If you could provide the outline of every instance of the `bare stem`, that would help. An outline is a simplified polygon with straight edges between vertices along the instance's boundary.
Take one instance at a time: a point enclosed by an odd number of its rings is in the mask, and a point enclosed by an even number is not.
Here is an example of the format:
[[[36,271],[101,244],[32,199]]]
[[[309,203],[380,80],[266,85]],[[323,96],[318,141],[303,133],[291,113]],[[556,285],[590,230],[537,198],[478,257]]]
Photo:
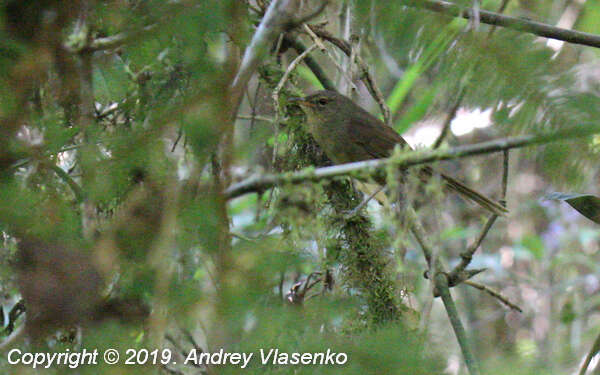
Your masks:
[[[317,78],[324,88],[330,90],[335,90],[335,86],[331,80],[327,76],[319,64],[310,56],[306,56],[304,59],[304,62]],[[286,36],[284,38],[285,42],[295,49],[298,54],[302,54],[306,49],[303,43],[297,39]]]
[[[447,115],[442,128],[442,131],[438,137],[435,141],[432,147],[433,149],[437,149],[442,143],[447,136],[450,130],[450,126],[452,122],[456,116],[458,109],[462,103],[466,90],[464,87],[461,87],[458,94],[457,98],[452,107],[450,111]]]
[[[464,283],[465,284],[482,291],[497,299],[502,303],[511,309],[515,310],[522,313],[522,309],[519,306],[512,302],[506,297],[499,292],[483,284],[478,283],[467,279]]]
[[[391,117],[389,108],[386,103],[381,91],[377,85],[373,76],[370,72],[368,66],[360,56],[361,55],[356,54],[355,61],[360,71],[361,77],[365,85],[374,99],[380,107],[386,124],[391,125]],[[319,37],[328,41],[336,46],[350,58],[352,55],[352,45],[346,41],[335,37],[326,31],[317,29],[309,25],[309,28]]]
[[[465,330],[460,318],[455,304],[450,293],[447,276],[442,273],[438,273],[435,277],[435,282],[436,288],[442,299],[448,316],[460,346],[467,367],[471,375],[479,375],[480,373],[479,367],[470,348]]]
[[[523,18],[508,16],[493,12],[483,10],[479,10],[479,21],[486,24],[508,28],[526,32],[543,37],[565,41],[566,42],[600,48],[600,36],[593,34],[561,28]],[[404,3],[410,6],[421,8],[455,17],[461,17],[467,19],[475,18],[473,9],[463,7],[449,2],[433,0],[405,0]]]

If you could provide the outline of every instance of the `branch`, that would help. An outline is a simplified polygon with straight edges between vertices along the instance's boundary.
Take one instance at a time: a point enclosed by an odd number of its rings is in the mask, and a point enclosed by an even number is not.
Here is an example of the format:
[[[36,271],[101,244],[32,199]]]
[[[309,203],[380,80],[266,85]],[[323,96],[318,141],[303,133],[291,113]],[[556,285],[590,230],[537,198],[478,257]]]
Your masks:
[[[509,150],[504,150],[503,153],[503,172],[502,183],[501,202],[505,207],[506,205],[506,197],[508,181],[509,156]]]
[[[83,202],[85,199],[85,195],[82,189],[71,177],[68,173],[58,166],[52,163],[48,163],[47,166],[70,187],[74,194],[76,199],[76,202],[79,203]]]
[[[600,126],[596,125],[589,126],[579,126],[544,134],[520,136],[505,138],[442,150],[435,150],[408,152],[398,158],[375,159],[320,168],[309,168],[294,172],[289,172],[281,174],[268,174],[251,177],[227,188],[224,193],[226,198],[231,199],[252,192],[264,191],[269,188],[289,183],[299,183],[305,181],[317,181],[362,172],[368,172],[372,173],[382,170],[390,164],[402,168],[439,161],[492,153],[505,150],[524,147],[556,141],[589,136],[600,132]]]
[[[343,217],[347,220],[348,220],[357,215],[374,197],[383,192],[384,194],[387,190],[388,186],[387,185],[383,185],[376,189],[358,205],[354,208],[347,214]]]
[[[231,85],[231,114],[233,118],[236,115],[243,96],[244,89],[249,80],[264,56],[268,53],[270,47],[280,34],[298,22],[296,15],[299,7],[299,1],[295,0],[273,0],[269,6],[255,33],[252,38],[250,44],[245,51],[240,67]],[[322,6],[317,9],[320,13],[324,8],[327,2],[324,2]],[[316,12],[311,12],[310,17],[315,17]]]
[[[466,333],[459,316],[456,307],[449,290],[447,276],[442,273],[438,273],[435,278],[435,286],[441,297],[445,307],[448,316],[458,341],[469,372],[472,375],[479,375],[480,371],[477,363],[468,343]]]
[[[88,47],[89,50],[96,51],[113,49],[125,44],[133,40],[137,39],[146,34],[156,29],[158,25],[156,24],[150,24],[152,25],[145,26],[138,30],[133,31],[129,32],[124,32],[113,35],[112,36],[97,38],[91,41],[90,45]]]
[[[26,309],[25,303],[23,299],[21,299],[12,307],[9,313],[9,320],[4,330],[4,334],[9,335],[14,331],[15,324],[17,319],[24,313],[25,313]]]
[[[463,281],[463,283],[477,289],[485,292],[491,296],[497,299],[502,303],[511,309],[522,313],[523,311],[519,306],[512,302],[506,297],[499,292],[487,286],[470,280]]]
[[[428,273],[434,276],[431,283],[433,291],[432,295],[441,297],[461,350],[463,357],[471,375],[479,375],[479,368],[477,363],[468,343],[464,326],[460,320],[456,306],[451,296],[449,289],[449,281],[448,277],[439,261],[438,253],[434,251],[432,244],[428,240],[426,233],[420,223],[417,216],[411,206],[407,211],[409,223],[411,230],[421,247],[429,267]]]
[[[479,10],[479,21],[486,24],[503,27],[526,32],[543,37],[560,40],[571,43],[600,48],[600,36],[593,34],[556,27],[546,24],[522,18],[507,16],[492,12],[483,10]],[[434,0],[404,0],[405,4],[412,7],[421,8],[455,17],[461,17],[467,19],[474,19],[474,13],[473,9],[460,6],[449,2]]]
[[[90,41],[90,43],[84,48],[89,51],[96,51],[113,49],[146,36],[154,31],[158,31],[160,27],[168,22],[173,21],[176,16],[188,10],[188,6],[183,2],[169,2],[167,9],[164,9],[165,17],[163,17],[155,23],[144,26],[140,28],[126,31],[110,36],[96,38]],[[82,51],[73,50],[73,52],[80,52]]]
[[[585,375],[592,359],[600,350],[600,333],[596,338],[589,352],[586,356],[586,357],[579,372],[579,375]]]
[[[449,132],[451,123],[455,118],[458,110],[461,104],[465,94],[466,90],[463,86],[459,90],[457,97],[450,111],[447,115],[443,125],[442,130],[440,134],[432,146],[433,150],[439,148]]]
[[[304,62],[317,78],[324,88],[328,90],[335,90],[335,86],[332,81],[328,78],[326,74],[318,63],[311,56],[307,56],[304,58]],[[302,54],[306,49],[303,43],[293,37],[285,36],[284,38],[284,42],[292,47],[298,54]]]
[[[411,231],[420,245],[428,266],[428,272],[433,275],[440,271],[442,267],[439,263],[439,260],[433,246],[429,240],[425,230],[420,222],[416,213],[412,207],[407,207],[406,212]]]
[[[460,254],[461,261],[451,272],[448,277],[448,281],[450,285],[455,286],[458,282],[459,276],[466,268],[470,263],[474,254],[481,244],[483,240],[487,235],[489,231],[498,217],[496,214],[492,214],[489,218],[484,226],[475,242],[468,247],[466,251]]]
[[[383,115],[385,124],[391,125],[391,117],[389,108],[386,103],[381,91],[377,85],[373,76],[370,72],[368,66],[360,56],[360,55],[355,54],[355,61],[360,71],[362,80],[375,101],[377,102]],[[335,37],[327,31],[319,29],[313,25],[307,25],[318,37],[328,41],[336,46],[349,57],[352,57],[352,46],[346,41]]]
[[[305,24],[304,30],[307,32],[315,44],[319,45],[322,52],[325,52],[326,57],[330,60],[338,71],[339,71],[340,75],[346,79],[350,87],[354,90],[356,90],[356,86],[354,83],[353,79],[350,74],[348,74],[347,70],[342,67],[338,62],[335,56],[329,52],[329,51],[323,44],[320,37],[316,34],[312,30],[309,25]]]
[[[474,254],[488,233],[498,216],[494,214],[492,214],[482,229],[479,236],[473,244],[468,247],[466,251],[460,254],[461,261],[451,272],[448,277],[449,283],[450,286],[454,286],[466,280],[461,276],[471,261]],[[501,192],[501,204],[506,208],[506,195],[508,182],[509,152],[508,150],[503,150],[503,171]]]
[[[285,84],[288,80],[291,74],[296,68],[299,63],[308,56],[308,54],[318,47],[315,43],[313,45],[297,56],[290,64],[284,73],[284,74],[275,88],[272,94],[272,97],[274,101],[274,105],[276,109],[275,114],[275,126],[278,126],[279,122],[279,95]]]
[[[284,30],[285,26],[289,24],[294,19],[294,15],[298,9],[298,2],[294,0],[276,0],[272,1],[254,34],[250,43],[246,49],[239,69],[235,77],[231,86],[232,96],[232,116],[235,116],[241,101],[244,88],[264,56],[268,53],[269,49],[274,42]]]

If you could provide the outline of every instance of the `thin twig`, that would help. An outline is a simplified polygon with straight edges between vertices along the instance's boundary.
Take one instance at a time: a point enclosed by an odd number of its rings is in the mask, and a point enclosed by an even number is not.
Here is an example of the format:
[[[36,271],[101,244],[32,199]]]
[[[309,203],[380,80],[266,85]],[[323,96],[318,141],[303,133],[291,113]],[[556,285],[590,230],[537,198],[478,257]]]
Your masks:
[[[509,153],[510,151],[508,149],[503,151],[503,172],[502,183],[501,198],[501,202],[506,208],[506,198],[508,181],[509,161]]]
[[[435,149],[439,148],[449,132],[450,126],[456,115],[458,109],[462,103],[466,90],[463,85],[458,93],[457,98],[450,111],[447,115],[440,134],[433,144],[432,148]]]
[[[358,214],[362,208],[366,205],[377,195],[381,192],[385,192],[387,190],[388,186],[389,185],[384,185],[380,186],[372,193],[367,197],[358,205],[353,209],[346,215],[344,216],[345,220],[348,220],[352,218]]]
[[[584,7],[585,0],[575,0],[567,3],[567,6],[557,23],[556,26],[572,30],[578,19]],[[553,40],[548,40],[546,45],[556,51],[553,56],[555,59],[560,53],[565,42]]]
[[[289,23],[294,19],[294,15],[297,10],[297,5],[295,1],[291,0],[274,0],[270,4],[255,32],[250,43],[246,49],[239,69],[231,85],[232,109],[232,119],[236,116],[246,85],[254,73],[258,65],[264,56],[269,52],[270,48],[284,30]]]
[[[92,145],[97,145],[106,144],[110,142],[117,141],[124,141],[128,139],[127,137],[123,136],[116,137],[111,137],[103,139],[99,139],[92,142],[86,144],[80,143],[66,146],[57,151],[53,152],[48,151],[43,154],[46,156],[51,156],[59,154],[65,152],[75,150]],[[24,166],[33,161],[39,160],[35,158],[25,158],[18,161],[14,164],[9,167],[14,170]],[[158,134],[156,130],[152,129],[153,130],[146,130],[142,131],[149,136],[153,134]]]
[[[406,212],[410,227],[411,231],[417,240],[422,250],[428,266],[430,274],[435,274],[441,270],[438,260],[435,254],[433,245],[430,243],[426,232],[422,226],[420,222],[416,213],[412,207],[407,207]]]
[[[282,270],[280,273],[280,281],[279,279],[278,289],[280,300],[283,300],[284,298],[283,291],[283,287],[285,280],[285,274]]]
[[[450,286],[453,286],[465,280],[459,280],[462,273],[470,263],[474,254],[479,247],[498,217],[498,215],[492,214],[484,226],[475,242],[464,252],[460,254],[461,261],[451,272],[448,277]],[[506,195],[508,180],[509,156],[509,150],[504,150],[503,155],[503,172],[501,192],[501,204],[506,208]]]
[[[497,13],[501,14],[502,13],[503,13],[507,6],[510,0],[503,0],[501,4],[498,8]],[[488,38],[496,31],[497,27],[496,25],[492,26],[488,34]]]
[[[408,222],[408,226],[411,232],[419,244],[426,260],[428,267],[427,274],[434,275],[443,270],[433,246],[429,240],[427,234],[420,221],[416,213],[412,207],[408,206],[405,211],[406,218]],[[431,281],[429,284],[429,292],[426,299],[423,304],[419,326],[419,331],[423,334],[425,334],[431,315],[434,299],[436,296],[436,292],[434,280],[431,277]]]
[[[247,120],[255,120],[269,122],[271,123],[275,121],[273,118],[257,115],[238,115],[237,117],[238,119]]]
[[[479,17],[480,22],[491,25],[499,26],[526,32],[543,37],[565,41],[570,43],[600,48],[600,36],[593,34],[561,28],[523,18],[507,16],[484,10],[479,10]],[[404,4],[417,8],[421,8],[455,17],[461,17],[467,19],[473,18],[474,11],[468,8],[444,1],[428,0],[404,0]]]
[[[323,275],[321,274],[323,273],[319,271],[315,271],[308,275],[307,279],[305,281],[303,291],[302,290],[302,295],[306,295],[306,292],[312,288],[318,283],[321,281],[321,278],[316,278],[311,284],[311,279],[314,277]]]
[[[254,11],[258,16],[262,16],[264,13],[264,11],[256,7],[249,2],[251,1],[246,1],[246,4],[250,10]]]
[[[436,149],[439,147],[449,132],[450,126],[452,121],[455,117],[458,109],[462,103],[466,92],[466,86],[461,86],[455,102],[451,110],[446,118],[445,122],[443,126],[442,131],[439,136],[436,140],[432,148]],[[505,10],[509,0],[504,0],[496,12],[501,13]],[[493,26],[487,35],[487,39],[491,38],[492,35],[495,31],[497,27]],[[478,8],[477,17],[477,23],[479,23],[479,10]],[[474,63],[470,66],[469,71],[472,71]]]
[[[355,75],[355,70],[353,66],[354,65],[356,60],[356,56],[358,56],[359,43],[359,39],[357,35],[352,34],[350,38],[351,50],[351,54],[348,60],[348,65],[347,70],[350,77],[355,78],[356,74]]]
[[[470,286],[482,291],[497,299],[502,303],[511,309],[522,313],[523,311],[519,306],[512,302],[506,297],[499,292],[483,284],[478,283],[471,280],[467,280],[462,283]]]
[[[165,333],[165,339],[172,344],[175,349],[184,357],[188,356],[186,350],[181,347],[181,346],[173,336],[167,333],[166,335]],[[197,366],[192,360],[192,366]]]
[[[370,72],[368,66],[357,53],[355,61],[360,71],[361,79],[374,99],[378,104],[383,115],[385,123],[389,126],[391,125],[392,121],[389,108],[386,103],[383,95],[377,85],[374,78]],[[352,47],[350,43],[335,37],[327,31],[319,29],[312,25],[308,25],[314,33],[317,36],[328,41],[336,46],[349,57],[352,55]]]
[[[464,253],[460,253],[461,261],[451,272],[448,277],[450,284],[454,284],[453,281],[457,278],[459,274],[463,272],[470,263],[474,254],[481,244],[483,240],[487,235],[489,231],[498,217],[498,215],[492,214],[488,219],[475,242],[470,245]]]
[[[178,130],[177,136],[172,146],[171,151],[172,152],[174,152],[180,140],[183,135],[183,126],[180,126]]]
[[[449,282],[448,277],[439,261],[438,254],[434,250],[433,246],[430,244],[426,234],[420,223],[417,216],[412,207],[408,207],[407,214],[411,231],[419,243],[429,266],[429,274],[434,276],[431,281],[431,285],[433,290],[431,296],[439,295],[442,299],[448,316],[454,331],[466,364],[471,375],[479,375],[480,371],[477,363],[468,343],[465,330],[460,319],[455,305],[449,290]]]
[[[384,118],[384,122],[389,126],[392,126],[392,120],[389,107],[387,105],[381,91],[377,85],[374,77],[371,73],[367,65],[357,53],[356,58],[356,62],[359,68],[361,75],[361,77],[366,84],[369,91],[379,106]]]
[[[272,96],[275,102],[276,107],[278,107],[278,102],[279,94],[282,89],[284,85],[288,80],[291,73],[304,58],[315,49],[319,46],[317,44],[313,44],[306,50],[292,61],[286,70],[284,74],[274,90]],[[277,121],[277,116],[276,118],[276,123]],[[276,111],[276,117],[277,113]]]
[[[113,114],[119,110],[119,104],[115,102],[111,103],[113,104],[107,105],[99,111],[96,110],[94,114],[96,119],[97,120],[101,120]]]
[[[585,375],[592,359],[599,351],[600,353],[600,333],[596,338],[594,342],[583,363],[579,372],[579,375]]]
[[[302,23],[307,21],[307,19],[299,20],[295,17],[298,10],[298,2],[293,0],[273,0],[270,4],[255,33],[249,45],[245,51],[240,67],[231,85],[231,117],[235,118],[242,100],[244,89],[265,55],[269,53],[270,47],[279,36],[283,32],[294,26],[294,23],[299,21]],[[307,16],[311,18],[319,14],[326,6],[328,2],[324,2],[318,9]]]
[[[250,131],[250,135],[252,136],[254,132],[255,122],[256,122],[257,110],[258,97],[260,90],[261,86],[261,82],[260,79],[257,83],[254,94],[254,98],[252,101],[250,97],[249,90],[246,91],[248,96],[248,100],[251,106],[251,114]]]
[[[356,89],[356,87],[351,76],[347,72],[339,63],[336,59],[326,47],[324,51],[329,60],[331,61],[342,76],[347,80],[349,85],[354,89]],[[308,34],[313,40],[315,44],[322,46],[323,45],[321,39],[313,31],[310,26],[306,25],[306,29],[312,32]]]
[[[494,214],[492,214],[482,229],[477,239],[465,252],[461,254],[461,261],[451,272],[448,277],[449,285],[454,286],[462,282],[468,282],[468,279],[479,272],[465,272],[466,267],[470,264],[473,255],[479,247],[484,238],[486,237],[498,216]],[[435,149],[439,147],[448,132],[451,123],[463,99],[467,89],[463,86],[460,90],[458,97],[451,111],[446,119],[442,132],[434,144],[433,148]],[[503,167],[502,194],[501,203],[506,208],[506,201],[505,201],[508,179],[508,150],[504,150],[503,155]],[[503,12],[509,0],[504,0],[499,9],[499,13]],[[493,27],[487,36],[488,40],[496,29]],[[479,22],[479,9],[477,9],[477,22]]]
[[[278,151],[278,144],[280,113],[281,111],[279,103],[279,95],[283,87],[288,80],[291,74],[305,57],[318,47],[318,44],[313,44],[301,54],[294,59],[290,64],[283,75],[281,79],[273,91],[272,96],[274,103],[275,115],[275,119],[273,123],[274,128],[275,140],[273,150],[272,161],[272,165],[275,165],[277,155]]]
[[[320,39],[312,30],[307,24],[303,24],[303,28],[309,35],[313,41],[319,48],[323,53],[327,52],[327,48],[325,47],[323,43]]]
[[[244,235],[236,232],[231,231],[231,236],[247,242],[251,242],[255,243],[259,241],[258,240]]]
[[[326,74],[318,63],[310,56],[306,56],[304,59],[304,62],[317,78],[324,88],[328,90],[335,90],[335,86],[332,81],[328,78]],[[288,44],[299,54],[303,53],[306,49],[303,43],[298,40],[298,39],[286,36],[284,40]]]
[[[191,345],[198,351],[200,352],[204,352],[204,351],[200,345],[197,342],[192,334],[186,329],[182,329],[182,332],[183,334]]]
[[[92,41],[88,47],[91,51],[96,51],[112,49],[116,48],[149,33],[157,28],[158,24],[150,24],[152,25],[145,26],[140,29],[133,31],[125,32],[106,37],[97,38]]]
[[[262,191],[272,187],[287,183],[300,183],[306,181],[316,181],[364,172],[374,173],[383,170],[385,166],[392,165],[401,168],[441,161],[492,153],[505,150],[530,146],[558,141],[589,136],[600,132],[600,126],[596,125],[574,127],[544,134],[520,136],[505,138],[442,150],[416,151],[408,152],[397,158],[391,158],[377,159],[317,168],[307,168],[293,173],[273,174],[267,174],[260,176],[256,176],[232,185],[225,190],[225,196],[229,199],[253,192]]]
[[[8,322],[5,328],[3,334],[7,335],[11,334],[13,331],[17,320],[22,314],[26,312],[26,307],[23,299],[21,299],[10,309],[8,316]]]
[[[170,9],[164,13],[170,15],[167,17],[163,17],[157,22],[140,28],[135,30],[130,30],[106,37],[95,38],[84,48],[91,52],[105,50],[114,49],[128,43],[146,36],[154,31],[159,30],[161,25],[171,21],[179,14],[182,12],[187,11],[188,7],[185,1],[181,2],[170,2],[169,5]],[[72,52],[79,52],[77,49]]]

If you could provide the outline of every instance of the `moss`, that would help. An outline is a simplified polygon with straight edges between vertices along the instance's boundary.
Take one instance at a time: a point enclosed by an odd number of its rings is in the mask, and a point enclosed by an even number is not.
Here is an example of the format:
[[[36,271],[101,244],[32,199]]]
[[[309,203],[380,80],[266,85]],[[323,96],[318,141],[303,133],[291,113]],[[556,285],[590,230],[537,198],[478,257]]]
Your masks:
[[[323,260],[323,267],[331,266],[332,261],[341,263],[343,283],[347,288],[358,291],[359,296],[364,300],[365,312],[356,314],[358,321],[346,321],[346,326],[363,327],[378,326],[388,322],[401,320],[404,309],[399,300],[400,291],[396,282],[394,274],[388,265],[392,262],[392,257],[385,253],[386,241],[373,234],[372,224],[367,216],[359,214],[350,219],[345,219],[344,214],[356,207],[362,200],[362,195],[356,191],[348,178],[343,178],[327,182],[320,182],[321,186],[305,184],[306,194],[299,194],[306,198],[304,214],[314,220],[324,220],[324,225],[317,224],[312,226],[316,230],[324,227],[325,239],[323,244],[327,249],[327,259]],[[281,149],[274,167],[279,171],[293,171],[312,166],[321,167],[333,164],[322,151],[311,136],[304,131],[301,125],[303,115],[291,110],[287,121],[288,143]],[[302,238],[297,231],[305,232],[301,228],[294,225],[300,219],[291,217],[285,218],[281,217],[281,222],[285,223],[288,240]],[[269,86],[274,86],[273,75],[273,65],[261,70],[261,76],[265,76],[262,82]],[[288,200],[287,192],[299,196],[296,187],[284,188],[280,198]],[[314,196],[314,192],[325,192],[327,201]],[[281,94],[282,98],[290,93],[284,90]],[[285,217],[288,210],[279,210]],[[288,202],[278,207],[292,206]],[[312,233],[317,237],[322,237],[321,233]]]
[[[344,268],[345,283],[350,287],[357,289],[365,300],[367,307],[366,319],[376,325],[400,319],[402,309],[398,300],[399,291],[393,274],[387,266],[391,259],[384,252],[385,242],[373,235],[372,223],[366,216],[357,215],[349,219],[332,219],[331,224],[332,228],[339,231],[341,244],[340,261]],[[347,212],[360,203],[361,197],[352,187],[348,180],[331,182],[326,190],[330,202],[338,213]]]

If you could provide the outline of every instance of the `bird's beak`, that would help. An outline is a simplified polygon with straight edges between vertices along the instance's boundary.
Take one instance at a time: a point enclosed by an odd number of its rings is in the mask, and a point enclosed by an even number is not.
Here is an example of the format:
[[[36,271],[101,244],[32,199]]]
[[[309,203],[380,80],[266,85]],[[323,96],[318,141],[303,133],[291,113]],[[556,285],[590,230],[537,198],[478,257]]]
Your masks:
[[[302,97],[290,97],[292,98],[288,98],[288,102],[295,104],[301,107],[308,106],[312,105]]]

